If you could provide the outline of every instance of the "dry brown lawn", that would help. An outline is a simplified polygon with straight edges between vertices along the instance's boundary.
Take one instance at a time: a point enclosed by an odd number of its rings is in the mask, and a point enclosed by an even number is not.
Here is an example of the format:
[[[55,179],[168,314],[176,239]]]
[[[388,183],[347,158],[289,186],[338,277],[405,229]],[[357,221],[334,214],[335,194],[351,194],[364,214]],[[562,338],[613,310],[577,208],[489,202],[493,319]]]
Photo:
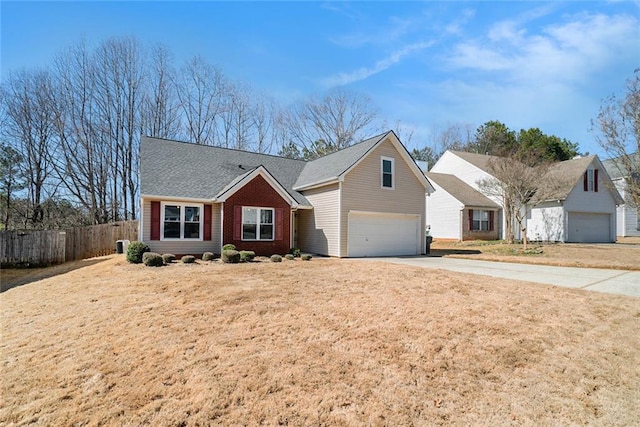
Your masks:
[[[640,270],[640,238],[627,238],[619,240],[618,244],[529,244],[526,253],[521,244],[510,245],[503,242],[468,241],[458,242],[435,240],[432,245],[432,255],[495,261],[561,266],[601,268],[611,269]]]
[[[381,263],[318,259],[292,262],[227,265],[215,262],[153,268],[127,264],[121,254],[30,273],[29,280],[10,270],[1,272],[6,286],[22,282],[0,294],[2,330],[0,345],[0,425],[346,425],[401,426],[418,425],[634,425],[640,418],[640,299]]]

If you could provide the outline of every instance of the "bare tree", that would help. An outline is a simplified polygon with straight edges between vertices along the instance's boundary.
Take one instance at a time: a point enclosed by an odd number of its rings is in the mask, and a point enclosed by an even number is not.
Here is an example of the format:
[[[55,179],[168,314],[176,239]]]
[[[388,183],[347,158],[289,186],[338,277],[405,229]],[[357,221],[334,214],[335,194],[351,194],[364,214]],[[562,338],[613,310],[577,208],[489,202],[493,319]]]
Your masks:
[[[499,200],[504,211],[507,242],[514,243],[513,219],[519,228],[525,251],[527,247],[527,238],[526,219],[530,211],[544,203],[558,198],[558,194],[571,182],[551,163],[542,163],[537,159],[528,159],[515,155],[502,157],[492,156],[487,163],[488,171],[494,178],[479,181],[480,191],[496,200]]]
[[[138,185],[137,160],[139,137],[142,128],[141,119],[142,95],[144,70],[141,49],[136,39],[130,38],[112,38],[102,43],[95,52],[95,104],[100,114],[97,124],[109,156],[112,169],[109,174],[111,205],[110,220],[136,218],[136,207],[135,198]]]
[[[182,112],[185,118],[186,131],[187,139],[198,144],[216,145],[216,129],[218,117],[224,105],[224,98],[226,87],[226,79],[220,70],[207,62],[201,56],[196,56],[183,66],[176,81],[176,90]]]
[[[311,158],[321,153],[314,153],[317,146],[322,146],[324,151],[331,152],[345,148],[371,134],[381,129],[376,127],[377,109],[369,97],[341,89],[335,89],[321,98],[311,98],[294,104],[286,114],[285,122],[287,126],[287,133],[290,137],[286,143],[293,142],[302,151],[308,152]],[[319,145],[319,141],[324,142]]]
[[[20,153],[7,144],[2,144],[0,147],[0,194],[2,197],[0,204],[4,212],[3,217],[3,229],[11,229],[11,217],[13,209],[12,204],[14,194],[24,188],[26,185],[21,172],[23,158]]]
[[[81,203],[96,224],[108,222],[110,218],[109,199],[109,175],[112,170],[111,157],[104,155],[110,151],[110,144],[99,126],[100,112],[95,103],[96,87],[95,64],[84,42],[70,48],[57,57],[55,63],[57,82],[56,104],[54,108],[55,114],[55,128],[59,143],[57,149],[55,166],[60,179],[69,193]]]
[[[8,82],[4,85],[2,98],[6,115],[6,120],[1,136],[11,144],[24,160],[22,173],[26,180],[29,201],[22,215],[30,223],[30,227],[41,228],[44,217],[43,201],[55,192],[55,185],[51,182],[53,167],[51,160],[51,148],[54,143],[54,114],[52,106],[52,96],[53,86],[50,74],[45,71],[28,71],[24,70],[10,75]]]
[[[149,68],[147,74],[147,86],[142,102],[143,130],[147,135],[160,138],[178,138],[182,124],[180,120],[179,111],[180,106],[177,100],[176,86],[172,83],[176,81],[175,70],[171,67],[172,55],[166,47],[158,46],[152,50]]]
[[[640,208],[640,69],[636,69],[633,76],[626,81],[626,95],[621,100],[614,94],[604,100],[596,119],[592,121],[592,130],[596,136],[596,140],[599,144],[611,157],[616,159],[622,170],[620,172],[626,177],[626,202],[635,207]]]

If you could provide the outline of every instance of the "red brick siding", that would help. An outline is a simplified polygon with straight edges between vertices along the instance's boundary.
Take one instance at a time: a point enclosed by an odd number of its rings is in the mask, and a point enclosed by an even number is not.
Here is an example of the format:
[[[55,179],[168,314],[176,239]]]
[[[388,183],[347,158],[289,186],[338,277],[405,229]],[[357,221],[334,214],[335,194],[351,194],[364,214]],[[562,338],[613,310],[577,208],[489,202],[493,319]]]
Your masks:
[[[493,231],[474,231],[470,230],[469,215],[469,209],[464,209],[463,214],[463,221],[462,225],[463,233],[462,240],[497,240],[499,236],[498,227],[499,226],[498,219],[499,213],[494,211],[493,218]]]
[[[223,245],[230,243],[235,245],[238,250],[249,250],[253,251],[258,255],[269,256],[273,254],[286,254],[290,248],[290,206],[273,188],[262,176],[257,176],[238,191],[227,199],[224,205],[224,212]],[[236,206],[249,206],[253,207],[278,208],[282,208],[282,228],[281,239],[272,241],[244,241],[234,239],[234,231],[233,229]],[[275,230],[274,237],[281,237],[277,230]]]

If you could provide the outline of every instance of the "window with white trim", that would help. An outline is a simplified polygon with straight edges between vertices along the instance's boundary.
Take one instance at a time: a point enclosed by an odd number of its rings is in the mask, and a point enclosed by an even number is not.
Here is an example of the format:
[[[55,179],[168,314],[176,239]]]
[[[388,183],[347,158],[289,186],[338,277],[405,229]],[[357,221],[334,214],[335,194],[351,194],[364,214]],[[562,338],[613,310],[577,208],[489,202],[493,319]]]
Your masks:
[[[243,207],[242,212],[242,240],[257,240],[270,241],[274,240],[274,218],[275,214],[273,208]]]
[[[594,170],[592,169],[588,169],[587,172],[587,182],[588,186],[587,187],[587,191],[589,191],[593,192],[595,187],[594,182]]]
[[[490,216],[489,211],[483,210],[477,210],[473,209],[472,231],[490,231]]]
[[[161,231],[162,240],[202,240],[203,232],[203,221],[200,219],[203,212],[203,204],[191,204],[163,202],[162,206]]]
[[[381,157],[381,184],[382,188],[387,188],[394,189],[394,158]]]

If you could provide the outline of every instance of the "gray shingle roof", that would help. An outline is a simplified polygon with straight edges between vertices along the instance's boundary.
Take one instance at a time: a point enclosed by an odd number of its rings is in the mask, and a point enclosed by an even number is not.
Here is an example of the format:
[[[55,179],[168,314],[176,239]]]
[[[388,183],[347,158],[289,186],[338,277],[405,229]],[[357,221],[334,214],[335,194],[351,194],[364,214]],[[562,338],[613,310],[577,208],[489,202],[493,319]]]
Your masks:
[[[270,155],[149,137],[143,137],[140,146],[140,170],[141,194],[147,196],[175,197],[212,200],[239,181],[259,166],[263,166],[298,203],[306,206],[310,205],[307,199],[293,188],[302,188],[310,185],[336,180],[381,141],[391,133],[390,131],[355,144],[339,151],[309,162]]]
[[[441,187],[464,205],[475,207],[499,208],[499,205],[494,202],[484,195],[454,175],[428,172],[426,175],[428,179],[434,182]]]
[[[379,142],[385,138],[391,132],[389,132],[373,137],[339,151],[330,154],[307,163],[293,188],[299,188],[336,179],[345,172],[361,158]]]
[[[583,176],[588,167],[593,161],[596,156],[592,155],[593,156],[581,157],[552,164],[546,177],[551,183],[550,185],[559,185],[556,192],[546,197],[547,200],[566,200],[572,190],[583,178]]]
[[[141,194],[146,195],[213,200],[226,187],[259,166],[263,166],[299,204],[310,205],[306,198],[298,192],[293,190],[293,186],[307,163],[305,161],[289,159],[281,157],[229,149],[148,137],[143,137],[140,144],[140,170]]]

